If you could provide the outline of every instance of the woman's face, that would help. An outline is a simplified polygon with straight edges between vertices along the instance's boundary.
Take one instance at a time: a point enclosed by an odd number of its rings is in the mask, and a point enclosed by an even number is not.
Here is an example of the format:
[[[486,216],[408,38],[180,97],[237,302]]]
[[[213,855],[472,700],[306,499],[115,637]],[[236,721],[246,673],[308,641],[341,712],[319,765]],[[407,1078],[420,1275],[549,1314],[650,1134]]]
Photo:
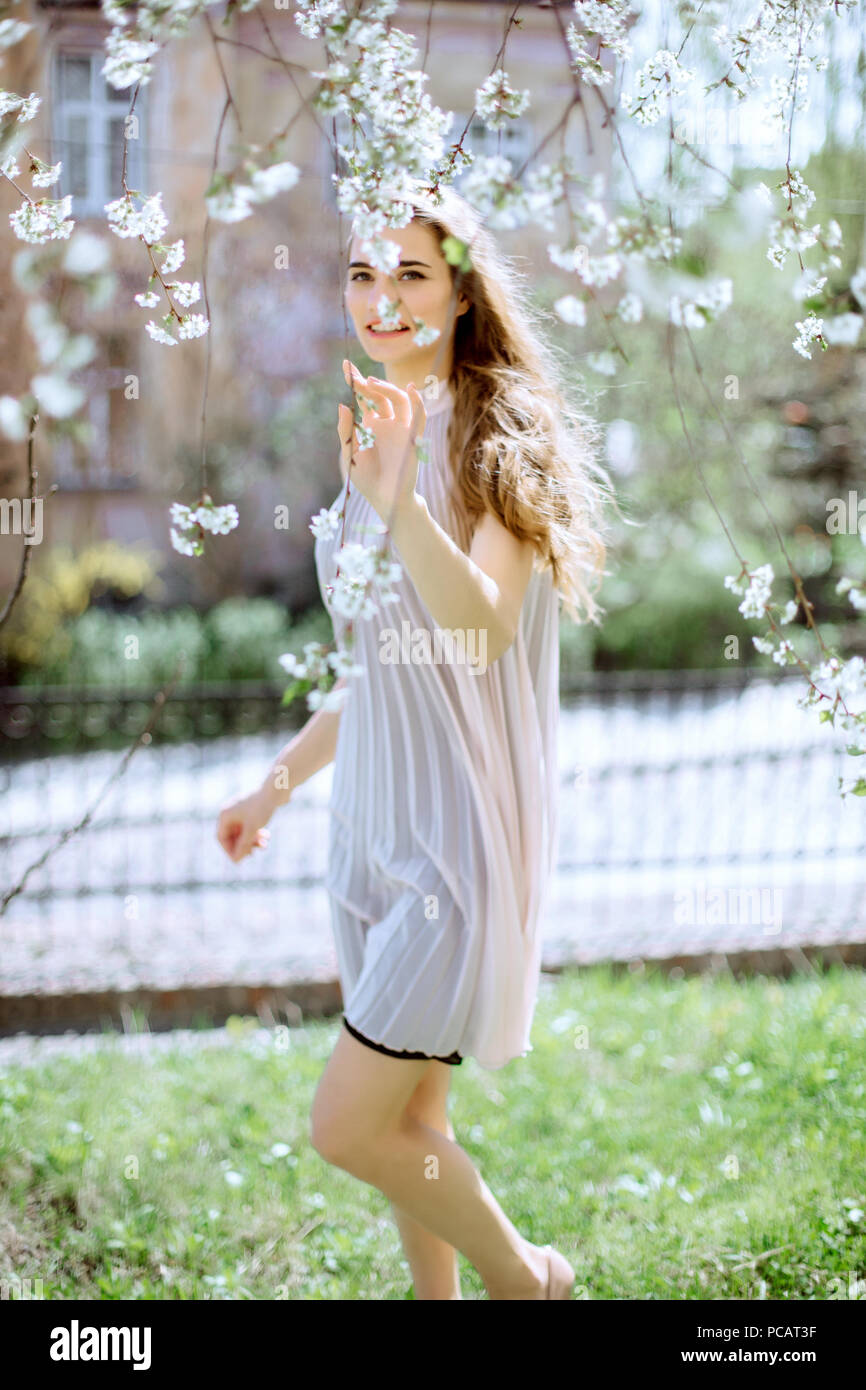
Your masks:
[[[440,250],[437,236],[428,225],[413,220],[405,229],[385,229],[383,235],[400,247],[400,264],[390,276],[370,265],[365,257],[358,236],[352,240],[346,292],[346,305],[362,348],[372,359],[392,369],[394,377],[414,381],[418,386],[425,376],[434,372],[445,379],[451,372],[455,318],[468,310],[469,302],[465,294],[459,294],[457,304],[452,308],[452,278],[450,268]],[[376,331],[380,320],[378,305],[383,296],[390,301],[399,300],[399,317],[403,328],[387,331]],[[421,348],[412,342],[416,330],[412,322],[420,319],[428,327],[438,329],[441,335],[431,344]]]

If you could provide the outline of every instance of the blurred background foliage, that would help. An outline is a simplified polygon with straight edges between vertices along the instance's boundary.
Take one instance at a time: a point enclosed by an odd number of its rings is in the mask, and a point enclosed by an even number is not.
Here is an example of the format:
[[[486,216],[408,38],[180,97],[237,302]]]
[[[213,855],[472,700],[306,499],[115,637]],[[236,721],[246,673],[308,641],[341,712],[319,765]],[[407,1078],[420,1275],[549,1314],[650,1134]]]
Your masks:
[[[718,321],[692,333],[701,377],[679,330],[671,339],[676,383],[695,457],[731,535],[752,569],[769,562],[777,575],[773,598],[783,603],[795,593],[770,519],[737,457],[740,452],[804,582],[824,641],[846,652],[866,652],[866,625],[846,597],[834,592],[840,575],[866,579],[866,549],[855,529],[834,536],[827,531],[828,500],[862,488],[866,470],[866,352],[863,347],[815,349],[811,363],[793,353],[794,320],[807,311],[790,293],[800,269],[794,256],[781,272],[766,260],[766,222],[729,198],[697,218],[684,233],[683,250],[673,271],[684,294],[690,275],[733,279],[734,302]],[[739,637],[739,664],[772,665],[751,643],[765,626],[744,619],[723,580],[740,568],[685,441],[667,358],[668,328],[662,315],[633,327],[617,320],[613,327],[630,360],[610,376],[594,372],[587,354],[612,346],[598,310],[590,305],[586,330],[561,323],[551,306],[570,286],[554,269],[532,277],[536,300],[562,361],[564,381],[604,427],[608,468],[622,516],[612,515],[607,570],[598,598],[606,614],[601,628],[562,619],[563,662],[574,669],[663,669],[724,667],[729,637]],[[150,686],[167,681],[182,650],[187,658],[183,680],[284,680],[276,658],[287,650],[301,656],[304,641],[331,639],[330,623],[319,598],[310,542],[309,559],[307,584],[264,594],[237,593],[213,604],[196,597],[192,572],[189,603],[170,609],[160,605],[160,556],[109,542],[72,552],[40,547],[12,618],[0,635],[0,679],[3,683]],[[289,388],[259,437],[255,469],[250,469],[250,440],[216,442],[213,458],[221,496],[252,506],[254,482],[270,476],[296,494],[305,486],[308,513],[328,504],[336,487],[335,400],[342,397],[343,340],[334,343],[329,370]],[[855,269],[866,261],[866,224],[859,202],[847,213],[839,191],[866,187],[866,152],[829,145],[811,159],[802,172],[844,234],[842,261],[829,286],[839,314],[858,308],[847,288]],[[786,631],[808,660],[819,655],[813,636],[795,642],[802,615]],[[774,185],[779,172],[749,169],[748,183]],[[374,368],[352,338],[349,351],[362,373]],[[220,565],[219,537],[211,543],[210,567]],[[654,294],[639,272],[634,292]]]

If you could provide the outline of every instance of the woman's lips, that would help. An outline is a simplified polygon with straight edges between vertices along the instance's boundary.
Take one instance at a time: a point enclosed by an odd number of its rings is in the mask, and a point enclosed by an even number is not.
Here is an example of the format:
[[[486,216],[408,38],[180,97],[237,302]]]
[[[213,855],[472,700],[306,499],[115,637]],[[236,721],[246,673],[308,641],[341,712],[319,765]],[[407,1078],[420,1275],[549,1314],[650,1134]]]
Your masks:
[[[403,326],[394,330],[379,330],[371,325],[367,325],[367,331],[373,336],[383,339],[394,338],[410,331],[409,326]]]

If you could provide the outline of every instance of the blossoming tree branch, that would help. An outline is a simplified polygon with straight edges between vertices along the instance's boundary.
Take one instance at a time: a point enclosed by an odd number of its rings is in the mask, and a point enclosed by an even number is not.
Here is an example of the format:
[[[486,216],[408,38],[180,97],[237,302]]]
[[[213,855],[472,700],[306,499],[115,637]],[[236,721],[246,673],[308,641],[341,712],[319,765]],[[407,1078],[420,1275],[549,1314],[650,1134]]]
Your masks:
[[[206,224],[244,221],[261,204],[296,185],[300,171],[285,156],[292,120],[262,145],[249,145],[233,168],[220,168],[221,135],[229,113],[242,123],[221,57],[237,15],[255,11],[264,35],[263,56],[282,65],[303,106],[314,112],[332,149],[338,209],[362,239],[366,257],[394,286],[377,307],[384,328],[406,313],[395,277],[400,250],[384,231],[408,225],[412,190],[420,185],[432,194],[462,175],[461,191],[492,229],[538,225],[550,233],[548,258],[566,278],[554,308],[566,325],[600,324],[610,347],[588,356],[589,366],[612,375],[629,358],[620,338],[655,313],[628,284],[630,269],[639,265],[663,279],[683,248],[671,163],[674,149],[714,170],[687,134],[690,106],[712,92],[734,105],[759,98],[768,129],[787,137],[787,156],[775,182],[756,186],[771,210],[766,260],[774,273],[795,261],[799,275],[792,292],[803,316],[793,318],[788,349],[811,361],[816,348],[855,346],[866,309],[866,266],[854,266],[844,278],[842,233],[836,220],[810,221],[817,196],[792,164],[793,132],[809,106],[811,80],[826,69],[826,29],[855,8],[853,0],[785,0],[756,4],[735,21],[736,4],[722,7],[730,23],[717,23],[718,5],[680,6],[664,15],[664,45],[639,66],[634,60],[632,30],[645,16],[631,0],[583,0],[552,10],[573,92],[562,117],[518,169],[504,154],[477,156],[466,145],[467,131],[452,131],[453,115],[432,103],[414,37],[396,27],[398,0],[275,0],[276,8],[291,9],[301,35],[318,45],[307,69],[282,58],[260,0],[101,0],[108,24],[103,75],[115,90],[132,89],[130,115],[165,46],[199,22],[207,27],[226,94],[205,201]],[[87,335],[69,333],[45,288],[73,283],[97,304],[105,301],[108,268],[100,243],[74,228],[72,196],[53,199],[43,192],[58,181],[62,165],[49,166],[27,148],[27,126],[40,107],[40,95],[0,90],[0,177],[21,201],[7,218],[12,235],[41,249],[19,255],[15,275],[30,299],[26,320],[42,365],[21,398],[0,397],[0,430],[31,448],[34,426],[76,413],[85,395],[70,377],[95,351]],[[672,344],[679,334],[687,346],[699,384],[776,536],[795,594],[784,603],[773,599],[773,565],[749,563],[739,551],[693,451],[697,473],[740,566],[724,585],[741,599],[739,611],[766,629],[753,637],[755,648],[781,665],[798,665],[807,687],[799,702],[844,732],[850,755],[866,753],[866,672],[861,656],[844,657],[826,645],[785,542],[704,380],[694,339],[735,303],[735,285],[723,278],[689,297],[669,293],[665,298],[666,346],[672,393],[691,452]],[[184,556],[202,556],[206,534],[223,535],[239,523],[234,503],[215,504],[208,490],[206,412],[211,326],[205,263],[200,281],[175,278],[185,262],[184,238],[171,234],[160,191],[128,186],[125,132],[121,186],[103,211],[112,234],[141,243],[143,287],[133,300],[149,313],[142,330],[166,350],[205,337],[207,358],[202,418],[200,495],[193,502],[173,501],[169,515],[171,543]],[[345,504],[352,485],[349,467],[342,503],[310,520],[314,536],[342,535],[332,605],[347,621],[335,650],[314,642],[279,659],[294,681],[285,698],[304,692],[308,708],[338,708],[347,693],[342,677],[362,675],[351,659],[353,623],[368,620],[394,596],[391,586],[400,573],[387,547],[389,527],[370,545],[344,542]],[[548,145],[593,104],[609,130],[637,211],[609,217],[603,175],[586,178],[566,154],[550,159]],[[532,106],[532,91],[514,89],[507,70],[508,46],[520,28],[520,3],[503,7],[503,38],[492,69],[475,88],[472,117],[500,133]],[[662,199],[641,187],[622,137],[625,124],[667,128],[669,159]],[[709,38],[718,75],[703,84],[690,57],[700,37]],[[442,248],[456,270],[454,299],[471,264],[472,246],[454,242]],[[0,20],[0,51],[15,47],[31,27],[7,12]],[[843,575],[836,586],[858,612],[866,611],[866,584]],[[362,391],[352,400],[359,448],[371,447]],[[802,613],[803,651],[781,632]],[[416,320],[413,340],[420,346],[435,342],[436,331]],[[622,291],[612,308],[604,308],[596,291],[618,283]],[[351,143],[338,140],[336,116],[346,117]],[[866,795],[866,778],[859,777],[841,791]],[[70,242],[60,257],[53,243]],[[770,59],[778,71],[764,80]]]

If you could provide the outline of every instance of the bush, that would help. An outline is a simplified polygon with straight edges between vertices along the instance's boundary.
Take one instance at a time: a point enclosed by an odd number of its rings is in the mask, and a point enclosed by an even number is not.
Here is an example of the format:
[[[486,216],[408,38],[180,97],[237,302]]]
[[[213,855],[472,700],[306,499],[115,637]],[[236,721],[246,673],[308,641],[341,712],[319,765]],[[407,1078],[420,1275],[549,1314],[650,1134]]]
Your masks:
[[[275,600],[231,598],[202,614],[190,607],[132,615],[93,609],[67,623],[62,654],[57,650],[24,672],[21,684],[93,685],[126,689],[164,686],[172,677],[183,653],[184,665],[178,686],[208,681],[287,681],[277,657],[290,650],[301,658],[304,643],[311,641],[331,642],[332,626],[324,607],[308,611],[294,624],[288,611]]]
[[[108,541],[90,545],[77,552],[60,545],[35,560],[8,622],[0,637],[0,664],[7,668],[12,680],[25,679],[28,668],[38,674],[33,678],[47,679],[39,674],[45,667],[59,669],[72,657],[75,643],[72,634],[76,620],[87,614],[93,603],[127,605],[142,597],[155,598],[163,591],[157,571],[162,558],[155,552]]]

